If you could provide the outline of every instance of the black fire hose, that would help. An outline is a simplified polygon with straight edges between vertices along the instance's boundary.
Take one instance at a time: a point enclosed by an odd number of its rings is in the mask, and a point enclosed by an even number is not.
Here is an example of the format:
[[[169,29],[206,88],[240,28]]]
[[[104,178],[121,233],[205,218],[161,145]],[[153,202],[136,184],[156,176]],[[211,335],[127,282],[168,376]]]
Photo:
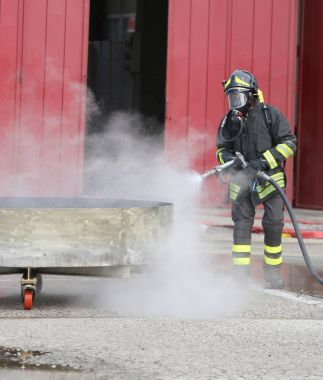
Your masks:
[[[323,279],[318,273],[314,267],[309,256],[305,245],[302,236],[295,214],[289,202],[285,193],[271,177],[262,171],[256,172],[256,176],[265,180],[271,183],[281,196],[289,214],[295,231],[302,254],[307,267],[309,271],[319,284],[323,285]],[[245,160],[243,156],[240,152],[236,152],[236,158],[235,158],[204,173],[201,177],[204,179],[212,175],[219,175],[224,171],[230,168],[238,159],[241,163],[243,168],[246,168],[250,165]]]
[[[301,251],[305,262],[308,269],[311,274],[316,280],[319,284],[323,285],[323,279],[318,273],[314,267],[309,256],[305,245],[302,236],[295,214],[290,203],[287,198],[286,194],[270,176],[263,172],[257,172],[257,176],[270,182],[279,193],[282,198],[285,205],[289,214],[296,234]]]

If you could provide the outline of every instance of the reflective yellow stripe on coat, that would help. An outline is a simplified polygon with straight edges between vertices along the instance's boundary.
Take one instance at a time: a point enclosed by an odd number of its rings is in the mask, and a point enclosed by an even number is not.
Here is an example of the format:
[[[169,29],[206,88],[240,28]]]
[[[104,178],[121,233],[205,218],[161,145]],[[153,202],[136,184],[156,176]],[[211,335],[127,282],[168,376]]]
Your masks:
[[[263,155],[268,163],[270,168],[273,169],[277,167],[278,165],[278,164],[274,157],[270,151],[271,150],[267,150],[267,151],[263,153]]]
[[[287,145],[289,144],[283,143],[282,144],[278,144],[275,148],[277,151],[283,155],[286,160],[289,157],[294,155],[294,151]]]

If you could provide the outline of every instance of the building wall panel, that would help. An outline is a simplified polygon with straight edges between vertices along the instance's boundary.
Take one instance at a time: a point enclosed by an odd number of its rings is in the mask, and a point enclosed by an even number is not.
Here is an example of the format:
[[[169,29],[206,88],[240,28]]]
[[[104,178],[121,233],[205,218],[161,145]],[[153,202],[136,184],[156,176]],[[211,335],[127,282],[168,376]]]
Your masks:
[[[66,0],[48,0],[47,15],[52,15],[47,18],[46,43],[46,53],[44,79],[44,87],[43,126],[42,147],[40,167],[40,193],[50,196],[56,196],[59,192],[60,184],[58,180],[60,171],[60,145],[62,126],[62,101],[64,74],[65,29],[66,23]]]
[[[323,97],[322,93],[323,83],[323,30],[321,21],[323,16],[323,3],[319,0],[303,1],[301,51],[300,82],[299,116],[298,129],[298,147],[299,149],[297,159],[296,205],[299,207],[318,209],[323,209],[322,185],[322,178],[320,175],[323,170],[322,149],[323,133],[321,111],[323,107]]]
[[[170,43],[168,47],[166,146],[167,150],[171,150],[171,144],[178,140],[179,132],[175,126],[188,121],[186,133],[183,127],[181,135],[188,142],[183,145],[189,155],[191,146],[189,142],[193,133],[198,134],[202,141],[204,136],[204,148],[199,157],[190,162],[192,168],[201,171],[208,169],[216,164],[214,154],[208,144],[209,141],[214,142],[221,115],[226,111],[227,107],[220,79],[225,79],[234,68],[248,69],[254,73],[262,89],[266,100],[281,109],[285,114],[294,129],[294,113],[297,19],[297,0],[286,0],[282,2],[278,0],[212,0],[199,2],[200,8],[196,10],[194,1],[188,0],[184,4],[176,0],[170,0],[169,37]],[[288,194],[291,198],[292,168],[290,162],[287,167],[289,182]],[[189,99],[189,108],[179,107],[179,99]],[[185,22],[187,34],[181,35],[177,30]],[[183,49],[184,45],[186,50],[186,57],[178,55],[178,49]],[[222,192],[212,191],[213,204],[220,200],[213,194]],[[200,64],[200,71],[194,69]],[[182,85],[186,79],[189,85]],[[209,12],[205,11],[208,6]],[[183,8],[179,11],[181,4]]]
[[[23,191],[25,195],[32,195],[38,192],[42,138],[43,111],[44,93],[44,79],[46,48],[46,2],[41,0],[29,0],[23,2],[23,26],[21,68],[21,81],[20,112],[17,147],[18,156],[16,185],[18,192]]]
[[[0,170],[2,178],[0,182],[0,193],[5,195],[11,193],[13,186],[13,173],[15,170],[15,137],[16,132],[15,125],[15,116],[18,111],[16,101],[19,76],[19,69],[18,65],[21,58],[21,53],[18,48],[19,34],[18,24],[22,13],[21,5],[19,0],[2,0],[0,3],[0,99],[0,152],[1,150]]]
[[[84,22],[86,11],[85,2],[81,6],[79,0],[68,0],[66,4],[66,17],[68,21],[66,24],[65,33],[64,68],[62,125],[60,159],[60,195],[67,194],[71,195],[75,194],[78,190],[81,173],[81,164],[79,161],[79,150],[80,144],[83,144],[84,125],[81,125],[81,115],[84,90],[83,83],[82,61],[84,57],[83,53],[84,45],[84,39],[88,42],[88,36]],[[70,177],[70,173],[76,174]]]
[[[257,79],[261,86],[261,90],[263,91],[266,102],[270,102],[270,90],[271,72],[272,28],[272,20],[273,4],[272,0],[263,0],[261,1],[256,1],[254,11],[253,47],[252,56],[252,70],[257,69]]]
[[[169,23],[171,31],[168,35],[167,75],[166,102],[166,129],[165,134],[166,150],[171,160],[181,166],[185,166],[187,159],[187,144],[188,122],[188,99],[189,77],[190,38],[191,28],[191,0],[178,0],[169,2]]]
[[[289,43],[290,37],[289,33],[290,11],[291,1],[287,1],[273,0],[272,23],[272,34],[271,57],[271,70],[270,77],[269,98],[269,102],[280,107],[281,111],[286,114],[287,112],[288,90],[288,73]]]
[[[216,133],[219,122],[226,109],[226,105],[225,100],[221,92],[215,90],[220,84],[225,77],[227,72],[227,63],[225,59],[218,60],[218,55],[226,57],[230,46],[228,36],[230,35],[227,21],[229,2],[226,0],[222,0],[217,2],[210,0],[209,25],[208,60],[207,103],[206,116],[206,135],[204,159],[204,168],[210,168],[214,166],[215,158],[215,151],[214,146]],[[221,203],[225,198],[226,190],[226,186],[221,185],[217,179],[213,177],[204,183],[205,189],[205,193],[210,195],[211,200]],[[212,67],[212,71],[208,69]]]
[[[86,75],[89,10],[89,0],[0,0],[0,76],[1,80],[0,101],[1,149],[5,157],[1,162],[2,180],[0,186],[0,195],[43,196],[65,196],[78,194],[81,190],[81,173],[84,143],[84,108],[85,92],[82,84],[86,83]]]
[[[208,70],[208,58],[209,18],[209,12],[210,0],[192,0],[191,9],[191,25],[190,44],[189,67],[189,78],[194,78],[194,80],[189,80],[188,97],[188,152],[190,165],[200,172],[204,169],[204,157],[205,145],[207,138],[205,131],[206,125],[206,117]]]
[[[252,67],[252,57],[253,59],[252,50],[254,33],[253,35],[254,21],[254,10],[255,4],[254,0],[246,0],[242,1],[236,0],[232,0],[231,15],[230,19],[228,21],[231,29],[230,40],[230,50],[228,59],[229,65],[229,72],[231,72],[237,68],[241,68]]]
[[[296,94],[295,90],[296,74],[296,58],[297,28],[296,21],[298,17],[297,12],[297,1],[292,0],[286,1],[273,0],[272,33],[271,64],[271,69],[269,93],[269,102],[278,107],[287,117],[293,130],[295,126],[295,100]],[[287,160],[286,171],[288,179],[288,183],[287,194],[292,201],[293,186],[293,160]],[[291,103],[288,102],[291,98]]]

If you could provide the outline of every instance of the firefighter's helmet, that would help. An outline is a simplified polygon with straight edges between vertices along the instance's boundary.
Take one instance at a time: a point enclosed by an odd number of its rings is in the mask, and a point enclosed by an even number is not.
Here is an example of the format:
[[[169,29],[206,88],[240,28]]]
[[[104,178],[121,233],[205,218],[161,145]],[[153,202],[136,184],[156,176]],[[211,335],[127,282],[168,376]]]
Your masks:
[[[259,90],[257,82],[253,74],[247,71],[243,70],[235,70],[226,81],[223,81],[224,92],[228,96],[229,108],[235,110],[245,113],[254,105],[259,96]]]

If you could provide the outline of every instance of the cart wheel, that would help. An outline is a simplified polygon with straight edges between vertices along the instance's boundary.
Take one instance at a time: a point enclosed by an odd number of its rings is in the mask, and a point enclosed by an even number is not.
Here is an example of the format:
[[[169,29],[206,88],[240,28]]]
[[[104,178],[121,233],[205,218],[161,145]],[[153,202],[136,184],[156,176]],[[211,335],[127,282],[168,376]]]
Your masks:
[[[33,290],[29,289],[25,289],[23,295],[23,301],[24,309],[26,310],[30,310],[32,309],[33,301]]]

